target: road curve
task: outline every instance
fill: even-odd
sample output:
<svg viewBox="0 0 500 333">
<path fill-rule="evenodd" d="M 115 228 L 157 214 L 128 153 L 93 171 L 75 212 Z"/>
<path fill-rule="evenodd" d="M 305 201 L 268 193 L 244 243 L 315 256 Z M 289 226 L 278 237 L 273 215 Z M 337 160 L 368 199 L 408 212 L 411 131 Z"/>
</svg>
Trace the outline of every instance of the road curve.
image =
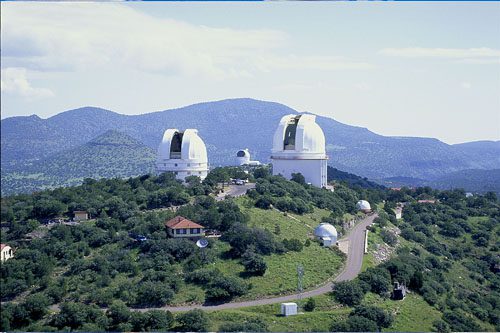
<svg viewBox="0 0 500 333">
<path fill-rule="evenodd" d="M 335 277 L 334 281 L 336 282 L 354 279 L 359 273 L 361 269 L 364 251 L 364 240 L 366 227 L 371 224 L 378 215 L 374 214 L 366 217 L 354 227 L 344 239 L 349 240 L 349 245 L 348 254 L 345 267 L 341 273 Z M 258 299 L 247 301 L 226 303 L 215 305 L 198 305 L 180 306 L 156 308 L 136 309 L 138 311 L 145 311 L 154 309 L 163 310 L 167 310 L 173 312 L 178 312 L 187 311 L 195 309 L 210 310 L 218 310 L 231 309 L 254 306 L 278 303 L 294 301 L 298 299 L 298 294 L 292 294 L 284 296 Z M 312 290 L 303 292 L 302 297 L 304 298 L 321 295 L 332 291 L 332 283 L 329 282 L 324 285 Z"/>
</svg>

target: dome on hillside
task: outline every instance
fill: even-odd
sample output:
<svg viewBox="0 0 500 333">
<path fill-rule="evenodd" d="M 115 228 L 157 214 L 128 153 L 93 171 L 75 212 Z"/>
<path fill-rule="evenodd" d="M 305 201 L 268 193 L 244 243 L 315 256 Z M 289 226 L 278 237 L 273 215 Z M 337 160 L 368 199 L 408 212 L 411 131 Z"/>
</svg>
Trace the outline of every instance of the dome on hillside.
<svg viewBox="0 0 500 333">
<path fill-rule="evenodd" d="M 358 210 L 365 211 L 369 211 L 371 210 L 371 206 L 369 202 L 365 200 L 361 200 L 357 202 L 356 206 Z"/>
<path fill-rule="evenodd" d="M 198 135 L 197 129 L 187 129 L 183 132 L 176 129 L 167 129 L 164 133 L 163 137 L 158 149 L 157 160 L 157 168 L 159 172 L 171 171 L 175 173 L 179 180 L 191 175 L 198 176 L 203 179 L 206 177 L 208 170 L 208 160 L 206 147 L 203 141 Z"/>
<path fill-rule="evenodd" d="M 314 230 L 314 236 L 318 237 L 319 238 L 328 237 L 337 239 L 337 232 L 336 228 L 332 225 L 328 223 L 320 223 Z"/>
<path fill-rule="evenodd" d="M 282 118 L 275 133 L 273 141 L 273 147 L 272 151 L 274 157 L 278 154 L 301 154 L 305 159 L 307 155 L 318 155 L 325 156 L 326 152 L 325 145 L 325 137 L 321 128 L 315 121 L 316 117 L 315 115 L 305 114 L 299 115 L 287 115 Z"/>
<path fill-rule="evenodd" d="M 239 150 L 237 153 L 237 157 L 239 158 L 246 157 L 250 158 L 250 154 L 248 149 L 243 149 L 245 150 Z"/>
</svg>

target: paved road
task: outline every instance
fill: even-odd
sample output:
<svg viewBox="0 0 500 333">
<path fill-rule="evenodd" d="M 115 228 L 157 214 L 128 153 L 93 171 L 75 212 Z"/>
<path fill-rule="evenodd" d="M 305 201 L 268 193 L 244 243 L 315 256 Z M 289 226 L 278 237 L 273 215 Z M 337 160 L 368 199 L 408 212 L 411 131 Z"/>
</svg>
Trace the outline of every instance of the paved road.
<svg viewBox="0 0 500 333">
<path fill-rule="evenodd" d="M 349 241 L 349 249 L 345 269 L 333 280 L 336 282 L 354 279 L 359 273 L 361 269 L 364 251 L 364 240 L 366 227 L 371 224 L 377 215 L 368 216 L 356 225 L 345 238 Z M 218 305 L 198 305 L 171 307 L 163 307 L 158 309 L 174 312 L 188 311 L 193 309 L 214 310 L 232 309 L 253 306 L 295 301 L 298 297 L 297 293 L 285 296 L 260 299 L 240 302 L 226 303 Z M 332 283 L 330 282 L 322 286 L 312 290 L 303 292 L 302 297 L 304 298 L 321 295 L 332 291 Z M 142 311 L 152 310 L 151 308 L 137 310 Z"/>
<path fill-rule="evenodd" d="M 224 200 L 226 196 L 237 197 L 244 195 L 249 189 L 255 188 L 255 183 L 246 183 L 243 185 L 230 185 L 228 190 L 227 188 L 224 193 L 221 193 L 216 196 L 216 201 L 220 201 Z"/>
</svg>

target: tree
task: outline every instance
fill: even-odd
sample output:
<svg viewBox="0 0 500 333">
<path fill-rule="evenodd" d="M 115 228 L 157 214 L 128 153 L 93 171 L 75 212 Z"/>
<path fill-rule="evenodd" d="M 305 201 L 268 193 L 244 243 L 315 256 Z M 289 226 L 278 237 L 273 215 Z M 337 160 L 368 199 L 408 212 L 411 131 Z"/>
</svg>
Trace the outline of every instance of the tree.
<svg viewBox="0 0 500 333">
<path fill-rule="evenodd" d="M 48 310 L 47 308 L 50 303 L 45 295 L 41 294 L 42 293 L 39 293 L 28 296 L 22 306 L 24 307 L 29 314 L 30 318 L 34 320 L 38 320 L 42 318 L 46 314 Z"/>
<path fill-rule="evenodd" d="M 302 251 L 303 247 L 303 245 L 301 241 L 297 239 L 293 239 L 287 240 L 289 239 L 284 239 L 283 242 L 284 247 L 289 251 L 293 251 L 298 252 Z"/>
<path fill-rule="evenodd" d="M 389 292 L 391 287 L 391 277 L 388 271 L 385 269 L 377 267 L 371 267 L 364 272 L 359 275 L 359 279 L 367 283 L 370 287 L 371 291 L 380 295 L 383 295 Z"/>
<path fill-rule="evenodd" d="M 265 321 L 259 318 L 249 318 L 242 322 L 236 322 L 224 323 L 220 325 L 218 330 L 221 332 L 267 332 L 269 329 Z"/>
<path fill-rule="evenodd" d="M 210 322 L 208 317 L 204 311 L 197 309 L 192 310 L 179 315 L 177 318 L 177 320 L 180 324 L 181 331 L 192 332 L 198 332 L 209 331 Z"/>
<path fill-rule="evenodd" d="M 305 177 L 300 173 L 292 173 L 291 176 L 291 180 L 301 185 L 306 185 Z"/>
<path fill-rule="evenodd" d="M 358 316 L 366 318 L 375 322 L 379 329 L 388 327 L 393 323 L 393 318 L 391 314 L 387 312 L 380 308 L 373 306 L 357 306 L 349 316 Z"/>
<path fill-rule="evenodd" d="M 148 331 L 152 330 L 156 330 L 169 331 L 174 321 L 173 315 L 170 311 L 152 310 L 147 312 L 146 311 L 147 323 L 146 328 Z"/>
<path fill-rule="evenodd" d="M 245 268 L 245 272 L 255 275 L 261 276 L 264 275 L 267 269 L 267 265 L 263 257 L 257 254 L 251 249 L 249 249 L 243 254 L 242 259 L 242 263 Z"/>
<path fill-rule="evenodd" d="M 336 332 L 373 332 L 377 331 L 377 324 L 373 321 L 364 317 L 358 316 L 350 316 L 347 320 L 339 322 L 334 322 L 331 328 L 331 331 Z"/>
<path fill-rule="evenodd" d="M 398 240 L 396 235 L 392 232 L 386 229 L 383 229 L 380 234 L 383 241 L 387 244 L 391 246 L 395 246 L 397 244 Z"/>
<path fill-rule="evenodd" d="M 314 311 L 315 307 L 316 307 L 316 303 L 314 299 L 315 298 L 309 298 L 305 304 L 304 306 L 304 310 L 308 312 L 310 312 Z"/>
<path fill-rule="evenodd" d="M 360 304 L 364 296 L 364 292 L 359 283 L 356 279 L 351 281 L 345 281 L 339 282 L 334 284 L 333 288 L 333 293 L 335 298 L 340 302 L 347 305 L 352 306 Z"/>
<path fill-rule="evenodd" d="M 123 301 L 118 300 L 114 302 L 113 302 L 111 306 L 109 308 L 106 313 L 107 317 L 110 318 L 112 327 L 115 328 L 121 323 L 127 323 L 131 316 L 131 312 L 130 311 Z"/>
</svg>

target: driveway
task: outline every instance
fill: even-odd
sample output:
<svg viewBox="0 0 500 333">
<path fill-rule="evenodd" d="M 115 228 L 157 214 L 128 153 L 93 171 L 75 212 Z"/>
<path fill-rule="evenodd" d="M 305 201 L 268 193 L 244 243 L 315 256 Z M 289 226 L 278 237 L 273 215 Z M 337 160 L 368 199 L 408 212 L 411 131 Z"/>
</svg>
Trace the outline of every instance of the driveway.
<svg viewBox="0 0 500 333">
<path fill-rule="evenodd" d="M 354 279 L 359 274 L 362 265 L 364 250 L 364 240 L 366 227 L 372 223 L 377 216 L 377 213 L 366 217 L 360 222 L 343 238 L 349 240 L 349 247 L 346 264 L 342 272 L 334 278 L 335 282 L 350 280 Z M 294 301 L 298 300 L 298 293 L 285 296 L 268 298 L 239 302 L 227 303 L 216 305 L 195 305 L 157 308 L 155 309 L 166 310 L 173 312 L 189 311 L 194 309 L 211 310 L 216 310 L 231 309 L 254 306 L 278 303 Z M 321 295 L 332 291 L 332 283 L 329 282 L 322 286 L 312 290 L 303 292 L 301 297 L 304 298 Z M 154 308 L 148 308 L 146 309 L 137 309 L 137 311 L 146 311 Z"/>
</svg>

